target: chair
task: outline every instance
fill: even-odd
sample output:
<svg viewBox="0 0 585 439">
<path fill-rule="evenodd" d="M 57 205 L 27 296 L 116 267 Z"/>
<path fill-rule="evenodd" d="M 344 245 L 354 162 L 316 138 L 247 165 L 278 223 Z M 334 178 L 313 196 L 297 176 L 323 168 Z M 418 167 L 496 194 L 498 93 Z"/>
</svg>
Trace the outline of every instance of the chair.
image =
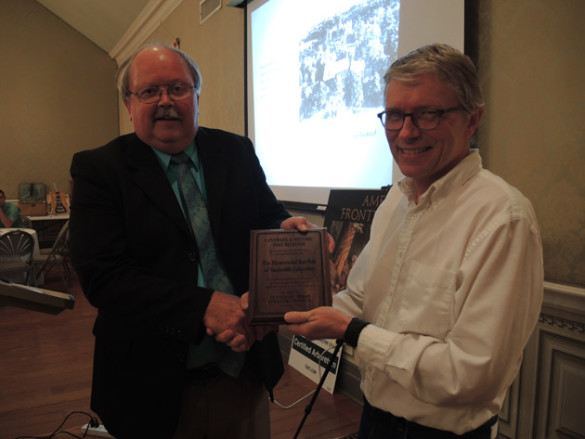
<svg viewBox="0 0 585 439">
<path fill-rule="evenodd" d="M 33 227 L 32 220 L 27 216 L 23 216 L 21 217 L 24 227 L 25 228 L 32 229 Z"/>
<path fill-rule="evenodd" d="M 24 231 L 16 230 L 0 235 L 0 278 L 11 283 L 15 279 L 19 279 L 14 283 L 21 283 L 20 276 L 24 275 L 24 283 L 29 286 L 35 280 L 34 267 L 32 262 L 34 249 L 34 240 L 32 235 Z"/>
<path fill-rule="evenodd" d="M 47 276 L 54 266 L 59 266 L 61 270 L 60 274 L 65 286 L 65 291 L 68 292 L 69 284 L 71 280 L 71 271 L 69 265 L 69 221 L 66 221 L 59 232 L 53 246 L 45 252 L 45 249 L 41 249 L 40 254 L 33 259 L 33 265 L 41 267 L 36 273 L 35 284 L 39 284 L 40 279 L 43 274 Z"/>
</svg>

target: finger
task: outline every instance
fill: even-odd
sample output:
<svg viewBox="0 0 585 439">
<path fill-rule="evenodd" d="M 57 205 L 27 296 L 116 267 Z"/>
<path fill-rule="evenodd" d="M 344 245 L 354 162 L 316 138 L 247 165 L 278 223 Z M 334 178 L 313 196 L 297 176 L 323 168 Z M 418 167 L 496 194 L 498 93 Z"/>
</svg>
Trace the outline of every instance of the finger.
<svg viewBox="0 0 585 439">
<path fill-rule="evenodd" d="M 243 310 L 247 310 L 249 307 L 249 293 L 247 292 L 241 296 L 240 303 Z"/>
<path fill-rule="evenodd" d="M 331 254 L 335 248 L 335 243 L 334 239 L 331 234 L 327 233 L 328 243 L 328 249 Z"/>
<path fill-rule="evenodd" d="M 248 350 L 250 344 L 247 339 L 246 335 L 240 333 L 236 333 L 230 330 L 226 330 L 214 338 L 218 342 L 220 342 L 225 344 L 233 350 L 239 352 L 243 351 Z"/>
<path fill-rule="evenodd" d="M 285 312 L 284 319 L 286 323 L 288 323 L 297 324 L 302 323 L 307 321 L 308 317 L 307 312 L 290 311 L 286 313 Z"/>
<path fill-rule="evenodd" d="M 215 336 L 215 340 L 219 342 L 228 344 L 237 334 L 236 332 L 230 329 L 223 331 Z"/>
<path fill-rule="evenodd" d="M 228 343 L 231 346 L 237 346 L 243 344 L 247 344 L 247 339 L 245 335 L 243 334 L 235 334 Z"/>
<path fill-rule="evenodd" d="M 245 344 L 244 344 L 236 346 L 232 347 L 231 346 L 232 351 L 237 352 L 239 353 L 248 351 L 249 350 L 249 346 Z"/>
<path fill-rule="evenodd" d="M 249 348 L 249 344 L 245 336 L 241 334 L 238 334 L 233 338 L 229 341 L 228 345 L 233 351 L 240 352 L 247 351 Z"/>
<path fill-rule="evenodd" d="M 308 230 L 312 224 L 307 221 L 305 217 L 292 217 L 282 222 L 280 227 L 283 229 L 296 229 L 303 232 Z"/>
</svg>

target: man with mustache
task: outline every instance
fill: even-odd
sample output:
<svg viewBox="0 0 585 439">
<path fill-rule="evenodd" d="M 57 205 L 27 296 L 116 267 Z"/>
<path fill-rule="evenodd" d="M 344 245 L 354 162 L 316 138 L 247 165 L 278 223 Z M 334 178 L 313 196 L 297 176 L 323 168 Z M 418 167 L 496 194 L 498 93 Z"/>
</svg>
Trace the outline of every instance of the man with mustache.
<svg viewBox="0 0 585 439">
<path fill-rule="evenodd" d="M 486 439 L 495 437 L 497 416 L 509 387 L 520 369 L 523 350 L 537 322 L 543 294 L 542 249 L 538 225 L 531 204 L 516 189 L 483 168 L 478 151 L 469 145 L 482 116 L 484 104 L 475 68 L 470 59 L 447 45 L 435 44 L 420 48 L 394 62 L 386 73 L 385 110 L 379 114 L 393 156 L 405 177 L 392 187 L 373 219 L 370 239 L 349 275 L 347 289 L 334 296 L 333 307 L 322 307 L 306 312 L 289 312 L 284 316 L 292 332 L 306 337 L 342 339 L 354 348 L 359 360 L 364 404 L 359 436 L 363 439 L 402 438 L 469 438 Z"/>
<path fill-rule="evenodd" d="M 280 228 L 305 230 L 313 225 L 300 217 L 291 217 L 270 191 L 250 140 L 234 134 L 198 126 L 201 77 L 197 66 L 188 55 L 171 47 L 154 45 L 141 49 L 119 68 L 118 85 L 136 132 L 119 137 L 103 147 L 74 155 L 70 171 L 74 182 L 70 225 L 72 261 L 89 302 L 99 310 L 93 331 L 96 338 L 91 408 L 100 416 L 108 431 L 118 439 L 141 437 L 163 438 L 270 438 L 267 388 L 270 393 L 284 371 L 274 328 L 251 329 L 246 323 L 245 301 L 239 298 L 248 290 L 250 230 Z M 184 179 L 196 183 L 184 186 Z"/>
</svg>

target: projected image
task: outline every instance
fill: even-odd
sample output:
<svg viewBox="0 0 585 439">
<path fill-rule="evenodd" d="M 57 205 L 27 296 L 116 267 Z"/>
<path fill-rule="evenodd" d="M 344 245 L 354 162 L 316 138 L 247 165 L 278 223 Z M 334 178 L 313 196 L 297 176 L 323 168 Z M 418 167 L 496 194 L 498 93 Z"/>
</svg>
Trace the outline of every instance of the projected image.
<svg viewBox="0 0 585 439">
<path fill-rule="evenodd" d="M 279 200 L 327 204 L 330 188 L 379 189 L 392 183 L 392 158 L 384 129 L 375 115 L 384 109 L 384 72 L 397 57 L 424 44 L 442 42 L 463 49 L 464 0 L 315 0 L 255 0 L 249 3 L 247 15 L 248 31 L 248 133 L 253 141 L 267 180 Z"/>
<path fill-rule="evenodd" d="M 355 6 L 344 12 L 328 17 L 311 28 L 299 44 L 299 52 L 301 103 L 299 110 L 300 121 L 314 117 L 325 119 L 337 116 L 346 110 L 357 111 L 366 108 L 371 109 L 380 107 L 380 87 L 383 75 L 387 68 L 389 59 L 395 59 L 397 54 L 400 4 L 399 0 L 389 2 L 385 0 L 371 0 Z"/>
</svg>

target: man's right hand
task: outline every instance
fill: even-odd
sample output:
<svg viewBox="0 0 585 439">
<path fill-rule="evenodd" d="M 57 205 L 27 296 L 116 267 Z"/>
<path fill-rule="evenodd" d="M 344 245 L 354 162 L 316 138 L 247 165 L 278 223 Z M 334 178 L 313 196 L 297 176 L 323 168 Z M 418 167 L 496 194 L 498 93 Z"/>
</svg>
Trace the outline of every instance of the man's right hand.
<svg viewBox="0 0 585 439">
<path fill-rule="evenodd" d="M 253 342 L 255 337 L 246 323 L 246 315 L 241 305 L 240 298 L 236 296 L 216 291 L 212 295 L 204 316 L 203 321 L 207 329 L 207 334 L 211 336 L 217 336 L 221 333 L 221 339 L 219 341 L 226 343 L 235 351 L 240 352 L 248 350 Z"/>
</svg>

